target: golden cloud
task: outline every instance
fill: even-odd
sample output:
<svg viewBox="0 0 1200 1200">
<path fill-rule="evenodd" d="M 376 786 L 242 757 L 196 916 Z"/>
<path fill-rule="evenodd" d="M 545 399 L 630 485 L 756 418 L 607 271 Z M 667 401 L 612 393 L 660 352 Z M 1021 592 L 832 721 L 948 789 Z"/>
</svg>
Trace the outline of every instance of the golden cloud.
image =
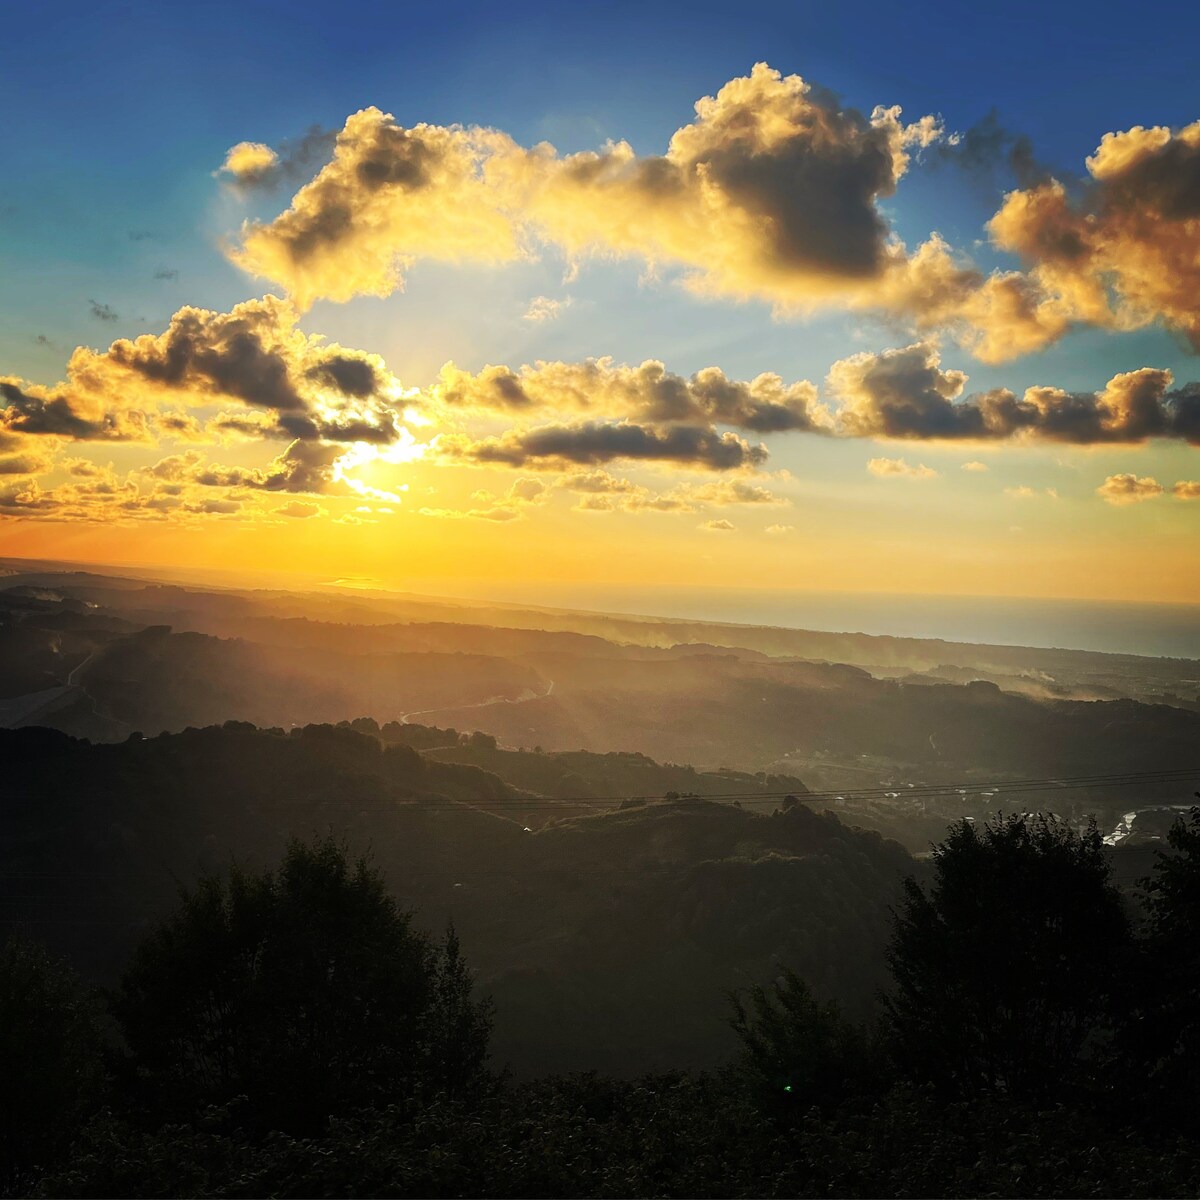
<svg viewBox="0 0 1200 1200">
<path fill-rule="evenodd" d="M 444 435 L 437 441 L 438 449 L 445 458 L 488 464 L 561 471 L 575 465 L 596 465 L 619 460 L 651 462 L 718 471 L 746 469 L 761 465 L 769 455 L 763 444 L 753 445 L 731 432 L 719 432 L 711 426 L 679 425 L 659 427 L 628 422 L 609 423 L 589 421 L 513 429 L 499 436 L 476 439 L 461 435 Z"/>
<path fill-rule="evenodd" d="M 505 212 L 504 200 L 483 176 L 487 158 L 516 148 L 509 138 L 489 131 L 427 125 L 404 129 L 389 115 L 372 106 L 349 117 L 336 138 L 332 160 L 296 194 L 288 210 L 269 224 L 247 223 L 229 256 L 247 272 L 282 283 L 298 306 L 306 309 L 316 299 L 346 300 L 357 294 L 384 296 L 402 287 L 402 271 L 418 257 L 451 262 L 470 261 L 497 264 L 518 258 L 523 253 L 514 219 Z"/>
<path fill-rule="evenodd" d="M 1200 160 L 1200 121 L 1175 132 L 1159 126 L 1106 134 L 1087 163 L 1091 185 L 1075 195 L 1053 178 L 1011 192 L 987 226 L 995 247 L 1023 258 L 1026 269 L 985 273 L 955 252 L 935 233 L 910 253 L 895 235 L 880 207 L 909 169 L 911 152 L 943 139 L 942 123 L 930 114 L 905 125 L 899 107 L 878 106 L 869 116 L 845 107 L 803 79 L 760 64 L 695 104 L 695 119 L 675 131 L 662 155 L 639 155 L 623 140 L 567 156 L 545 143 L 526 148 L 498 130 L 422 124 L 407 128 L 375 107 L 351 115 L 336 138 L 332 160 L 296 193 L 289 208 L 270 223 L 247 222 L 229 255 L 248 272 L 281 283 L 302 309 L 318 299 L 387 294 L 403 286 L 403 274 L 417 259 L 498 264 L 529 256 L 539 243 L 555 247 L 576 262 L 588 255 L 623 257 L 682 271 L 685 285 L 703 295 L 766 301 L 782 312 L 805 312 L 824 305 L 881 313 L 925 332 L 946 330 L 985 362 L 999 362 L 1043 348 L 1080 322 L 1127 330 L 1159 319 L 1200 345 L 1200 202 L 1195 181 Z M 269 146 L 245 141 L 230 149 L 222 172 L 239 182 L 277 176 L 283 160 Z M 562 304 L 540 296 L 529 308 L 528 320 L 552 319 Z"/>
<path fill-rule="evenodd" d="M 781 308 L 806 309 L 828 301 L 876 305 L 885 279 L 896 293 L 922 286 L 891 279 L 908 271 L 908 261 L 877 204 L 892 194 L 909 164 L 909 148 L 928 146 L 942 135 L 939 121 L 931 115 L 905 126 L 899 108 L 879 106 L 868 116 L 840 105 L 796 75 L 785 76 L 761 63 L 696 104 L 696 119 L 676 131 L 663 155 L 637 156 L 626 141 L 564 157 L 547 143 L 525 148 L 498 130 L 422 124 L 408 129 L 375 107 L 353 114 L 339 133 L 332 162 L 296 194 L 290 207 L 271 223 L 247 223 L 229 254 L 243 269 L 282 284 L 302 308 L 318 298 L 344 300 L 358 294 L 385 295 L 403 286 L 403 273 L 416 259 L 496 264 L 525 256 L 536 241 L 552 244 L 573 258 L 596 253 L 682 267 L 689 287 L 712 295 L 764 298 Z M 262 147 L 244 142 L 229 153 L 227 171 L 270 169 Z"/>
<path fill-rule="evenodd" d="M 379 356 L 330 344 L 296 329 L 297 312 L 289 302 L 270 296 L 236 305 L 228 314 L 188 307 L 176 312 L 164 333 L 114 341 L 105 352 L 78 347 L 68 362 L 66 382 L 47 388 L 9 377 L 0 378 L 0 394 L 8 403 L 0 413 L 0 432 L 48 435 L 70 440 L 155 442 L 159 435 L 200 437 L 199 425 L 186 413 L 160 411 L 165 403 L 202 407 L 229 400 L 245 406 L 240 418 L 260 436 L 387 444 L 401 437 L 396 404 L 402 390 Z"/>
<path fill-rule="evenodd" d="M 1017 254 L 1030 263 L 1030 276 L 1042 296 L 1068 319 L 1118 329 L 1134 329 L 1158 320 L 1181 333 L 1200 350 L 1200 211 L 1200 121 L 1175 132 L 1162 126 L 1107 133 L 1087 163 L 1092 183 L 1076 198 L 1056 179 L 1010 193 L 988 227 L 997 247 Z"/>
<path fill-rule="evenodd" d="M 873 475 L 883 478 L 903 478 L 915 480 L 922 480 L 938 477 L 938 471 L 923 464 L 911 465 L 903 458 L 876 457 L 868 461 L 867 470 Z"/>
<path fill-rule="evenodd" d="M 610 357 L 576 363 L 540 362 L 516 371 L 504 366 L 487 366 L 476 375 L 462 371 L 449 362 L 430 390 L 431 398 L 447 408 L 524 414 L 578 412 L 659 424 L 716 423 L 759 433 L 824 430 L 829 419 L 817 403 L 817 388 L 807 380 L 786 384 L 779 375 L 764 372 L 749 382 L 729 380 L 719 368 L 707 367 L 686 378 L 668 371 L 663 363 L 650 359 L 635 367 L 614 364 Z"/>
<path fill-rule="evenodd" d="M 1109 476 L 1096 491 L 1106 502 L 1116 505 L 1127 505 L 1156 498 L 1162 495 L 1166 489 L 1152 477 L 1139 477 L 1132 473 L 1122 473 Z"/>
<path fill-rule="evenodd" d="M 558 489 L 581 495 L 576 505 L 577 512 L 661 512 L 692 513 L 707 507 L 729 507 L 739 505 L 788 506 L 791 500 L 776 495 L 763 485 L 744 479 L 724 478 L 701 484 L 684 483 L 663 492 L 617 477 L 602 468 L 572 472 L 560 478 L 557 484 Z"/>
<path fill-rule="evenodd" d="M 1074 444 L 1139 443 L 1152 438 L 1180 439 L 1200 445 L 1200 390 L 1191 384 L 1172 391 L 1173 377 L 1169 370 L 1145 368 L 1116 375 L 1097 392 L 1070 392 L 1049 386 L 1027 388 L 1021 397 L 1005 388 L 961 398 L 969 377 L 960 370 L 943 370 L 937 344 L 925 342 L 880 353 L 859 353 L 832 365 L 826 384 L 843 405 L 834 415 L 835 430 L 843 436 L 912 440 L 1039 440 Z"/>
</svg>

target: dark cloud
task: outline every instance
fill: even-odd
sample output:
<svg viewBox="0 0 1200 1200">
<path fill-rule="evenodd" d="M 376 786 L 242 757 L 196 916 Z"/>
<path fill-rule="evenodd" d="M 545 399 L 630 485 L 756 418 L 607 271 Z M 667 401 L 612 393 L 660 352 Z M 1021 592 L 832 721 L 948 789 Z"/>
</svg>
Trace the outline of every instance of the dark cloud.
<svg viewBox="0 0 1200 1200">
<path fill-rule="evenodd" d="M 308 182 L 332 157 L 337 137 L 337 130 L 329 130 L 313 125 L 305 134 L 297 138 L 285 139 L 274 149 L 274 160 L 233 172 L 237 186 L 244 191 L 269 191 L 285 184 L 293 186 Z"/>
<path fill-rule="evenodd" d="M 151 381 L 175 387 L 200 379 L 215 391 L 253 405 L 284 410 L 304 407 L 291 379 L 286 358 L 264 344 L 264 333 L 272 328 L 269 311 L 250 310 L 212 320 L 213 314 L 198 309 L 184 309 L 175 315 L 166 333 L 159 338 L 117 341 L 109 350 L 110 359 Z"/>
<path fill-rule="evenodd" d="M 401 269 L 416 259 L 506 261 L 526 254 L 531 237 L 557 244 L 573 256 L 599 250 L 692 269 L 689 281 L 703 290 L 736 296 L 763 295 L 785 304 L 809 304 L 835 293 L 862 292 L 891 272 L 903 258 L 878 202 L 892 194 L 909 161 L 907 146 L 929 146 L 941 136 L 940 123 L 932 115 L 902 126 L 899 107 L 877 108 L 869 116 L 843 105 L 830 94 L 760 63 L 696 105 L 696 119 L 675 132 L 664 154 L 639 158 L 625 142 L 614 142 L 597 152 L 560 156 L 549 146 L 522 147 L 500 131 L 422 124 L 407 129 L 375 108 L 348 117 L 330 162 L 294 196 L 290 208 L 269 224 L 249 223 L 231 257 L 244 268 L 282 283 L 301 305 L 365 293 L 384 296 L 401 285 Z M 269 146 L 245 141 L 230 149 L 222 171 L 236 178 L 269 178 L 282 161 Z"/>
<path fill-rule="evenodd" d="M 153 278 L 156 280 L 173 281 L 179 279 L 179 270 L 175 268 L 162 267 L 155 271 Z"/>
<path fill-rule="evenodd" d="M 344 395 L 360 398 L 368 397 L 377 393 L 382 385 L 380 374 L 372 363 L 364 358 L 334 354 L 327 357 L 306 372 L 308 378 L 337 389 Z"/>
<path fill-rule="evenodd" d="M 204 486 L 243 487 L 272 492 L 305 493 L 327 492 L 335 477 L 335 463 L 345 452 L 345 447 L 297 440 L 265 468 L 252 468 L 211 466 L 190 474 L 191 481 Z"/>
<path fill-rule="evenodd" d="M 308 440 L 390 442 L 398 435 L 394 411 L 382 393 L 390 378 L 371 360 L 360 353 L 307 341 L 299 347 L 289 335 L 295 315 L 282 302 L 267 299 L 243 303 L 226 315 L 188 307 L 176 313 L 164 335 L 114 342 L 107 358 L 152 382 L 183 390 L 201 390 L 237 399 L 253 407 L 276 412 L 276 429 L 259 422 L 243 421 L 243 433 Z M 346 404 L 319 403 L 309 390 L 313 381 L 341 394 Z"/>
<path fill-rule="evenodd" d="M 9 484 L 0 484 L 0 513 L 11 515 L 25 515 L 53 508 L 52 502 L 34 481 L 24 480 Z"/>
<path fill-rule="evenodd" d="M 198 437 L 199 425 L 187 412 L 158 412 L 164 402 L 201 408 L 223 398 L 238 401 L 255 411 L 228 415 L 225 431 L 258 437 L 387 444 L 400 437 L 399 413 L 392 399 L 400 387 L 376 356 L 322 342 L 297 330 L 295 308 L 273 296 L 238 304 L 227 314 L 189 307 L 178 310 L 164 333 L 114 341 L 106 352 L 79 347 L 70 358 L 67 381 L 50 389 L 9 377 L 3 384 L 9 407 L 0 411 L 0 424 L 18 432 L 55 434 L 76 439 L 143 439 L 152 429 L 178 437 Z"/>
<path fill-rule="evenodd" d="M 149 240 L 153 240 L 156 236 L 153 232 L 144 230 L 128 231 L 128 237 L 130 241 L 138 243 Z"/>
<path fill-rule="evenodd" d="M 974 174 L 991 174 L 1000 169 L 1006 169 L 1022 187 L 1034 186 L 1048 179 L 1051 173 L 1048 167 L 1038 160 L 1029 137 L 1006 128 L 1001 122 L 997 111 L 993 109 L 981 120 L 965 131 L 930 148 L 924 159 L 930 163 L 952 165 Z"/>
<path fill-rule="evenodd" d="M 1090 178 L 1085 185 L 1066 188 L 1057 178 L 1009 193 L 987 227 L 996 245 L 1025 259 L 1045 293 L 1073 318 L 1120 329 L 1137 328 L 1157 321 L 1186 338 L 1193 350 L 1200 351 L 1200 252 L 1200 121 L 1177 131 L 1160 126 L 1106 134 L 1087 164 Z"/>
<path fill-rule="evenodd" d="M 482 463 L 559 468 L 565 465 L 594 465 L 617 460 L 634 460 L 668 462 L 714 470 L 732 470 L 758 465 L 767 459 L 767 450 L 763 445 L 754 446 L 732 433 L 719 433 L 710 427 L 672 426 L 662 429 L 627 423 L 614 424 L 586 422 L 580 424 L 551 426 L 511 431 L 501 436 L 473 442 L 450 437 L 442 441 L 448 454 Z"/>
<path fill-rule="evenodd" d="M 47 469 L 49 461 L 46 457 L 33 453 L 20 453 L 16 454 L 0 454 L 0 475 L 20 475 L 24 476 L 38 474 Z"/>
<path fill-rule="evenodd" d="M 831 389 L 844 403 L 838 415 L 838 430 L 845 436 L 915 440 L 1002 440 L 1020 436 L 1046 441 L 1079 445 L 1140 443 L 1152 438 L 1180 439 L 1200 445 L 1200 385 L 1192 384 L 1173 390 L 1171 372 L 1148 367 L 1114 376 L 1103 389 L 1092 392 L 1073 392 L 1051 387 L 1028 387 L 1022 396 L 1003 388 L 961 398 L 967 378 L 962 372 L 942 370 L 936 347 L 921 343 L 903 349 L 855 356 L 835 364 L 828 377 Z"/>
<path fill-rule="evenodd" d="M 89 299 L 90 311 L 92 316 L 97 319 L 106 322 L 116 322 L 119 318 L 119 314 L 108 305 L 99 302 L 94 299 Z"/>
<path fill-rule="evenodd" d="M 1194 445 L 1200 445 L 1200 382 L 1191 382 L 1169 393 L 1165 398 L 1165 404 L 1169 417 L 1169 424 L 1177 436 L 1182 438 Z"/>
<path fill-rule="evenodd" d="M 761 434 L 821 430 L 815 387 L 806 381 L 787 384 L 776 374 L 763 374 L 750 381 L 731 380 L 717 367 L 704 368 L 688 378 L 668 371 L 663 363 L 650 359 L 635 367 L 614 364 L 609 357 L 574 363 L 542 362 L 516 370 L 491 365 L 474 375 L 447 364 L 432 391 L 446 405 L 484 410 L 559 413 L 572 409 L 656 425 L 680 423 L 729 425 Z"/>
<path fill-rule="evenodd" d="M 67 395 L 59 393 L 36 395 L 24 390 L 13 380 L 0 379 L 0 395 L 6 406 L 0 413 L 0 427 L 6 431 L 32 435 L 56 436 L 76 440 L 147 441 L 150 434 L 150 424 L 145 413 L 126 409 L 105 410 L 92 417 L 78 410 Z"/>
</svg>

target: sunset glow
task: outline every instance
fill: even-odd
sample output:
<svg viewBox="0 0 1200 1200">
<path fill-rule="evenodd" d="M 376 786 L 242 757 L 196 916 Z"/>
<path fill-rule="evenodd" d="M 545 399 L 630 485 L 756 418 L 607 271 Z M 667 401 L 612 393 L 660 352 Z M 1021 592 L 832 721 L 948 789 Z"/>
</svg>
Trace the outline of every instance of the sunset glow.
<svg viewBox="0 0 1200 1200">
<path fill-rule="evenodd" d="M 490 94 L 401 80 L 380 50 L 361 80 L 338 77 L 306 107 L 246 98 L 160 156 L 147 134 L 136 164 L 155 183 L 114 193 L 100 182 L 133 170 L 125 125 L 152 131 L 158 119 L 118 107 L 48 132 L 58 156 L 77 160 L 71 189 L 99 195 L 86 231 L 73 228 L 62 181 L 43 160 L 45 140 L 16 132 L 9 164 L 43 206 L 9 186 L 0 220 L 8 255 L 0 355 L 0 554 L 75 560 L 372 576 L 395 588 L 524 581 L 1193 601 L 1200 595 L 1200 397 L 1195 366 L 1200 217 L 1171 190 L 1200 162 L 1200 126 L 1165 84 L 1120 122 L 1073 111 L 1043 153 L 1018 125 L 1025 103 L 996 76 L 996 94 L 970 98 L 821 49 L 786 39 L 761 62 L 737 39 L 696 66 L 665 73 L 638 102 L 613 104 L 581 51 L 571 80 Z M 78 149 L 82 137 L 109 144 L 113 160 Z M 189 85 L 154 75 L 162 100 Z M 40 95 L 18 66 L 7 85 Z M 43 273 L 34 248 L 60 264 Z"/>
</svg>

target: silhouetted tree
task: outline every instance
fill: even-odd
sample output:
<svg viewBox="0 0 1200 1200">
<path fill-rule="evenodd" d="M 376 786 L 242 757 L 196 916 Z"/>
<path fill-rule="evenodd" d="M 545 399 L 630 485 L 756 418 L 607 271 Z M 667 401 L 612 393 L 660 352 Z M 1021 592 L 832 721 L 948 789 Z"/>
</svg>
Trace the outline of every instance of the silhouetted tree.
<svg viewBox="0 0 1200 1200">
<path fill-rule="evenodd" d="M 1094 822 L 1082 836 L 1052 817 L 1000 814 L 980 828 L 964 819 L 933 852 L 934 879 L 928 893 L 910 877 L 898 910 L 889 959 L 895 986 L 886 1001 L 892 1046 L 898 1064 L 911 1078 L 930 1081 L 957 1093 L 989 1092 L 1042 1098 L 1076 1081 L 1086 1046 L 1108 1019 L 1114 976 L 1128 943 L 1128 924 Z"/>
<path fill-rule="evenodd" d="M 493 1006 L 489 998 L 478 1002 L 473 997 L 474 986 L 471 973 L 462 955 L 459 939 L 452 925 L 447 931 L 441 950 L 436 959 L 432 978 L 431 999 L 426 1018 L 424 1036 L 425 1072 L 445 1090 L 453 1094 L 462 1092 L 483 1075 L 492 1023 Z"/>
<path fill-rule="evenodd" d="M 1200 1125 L 1200 807 L 1193 807 L 1186 819 L 1177 820 L 1168 834 L 1169 851 L 1158 853 L 1153 876 L 1142 881 L 1148 918 L 1139 972 L 1129 983 L 1131 1002 L 1116 1062 L 1123 1076 L 1121 1090 L 1127 1098 L 1130 1087 L 1145 1088 L 1143 1115 L 1154 1123 L 1181 1124 L 1193 1131 Z"/>
<path fill-rule="evenodd" d="M 22 1183 L 36 1167 L 44 1167 L 69 1146 L 72 1138 L 101 1100 L 105 1079 L 103 1060 L 104 1047 L 98 1001 L 67 965 L 51 956 L 42 945 L 14 936 L 0 950 L 0 1188 L 7 1194 L 22 1194 Z"/>
<path fill-rule="evenodd" d="M 329 838 L 309 845 L 293 841 L 278 872 L 255 874 L 233 868 L 227 880 L 206 877 L 170 920 L 139 946 L 114 1004 L 148 1100 L 170 1112 L 247 1096 L 253 1126 L 307 1131 L 321 1126 L 329 1114 L 462 1085 L 482 1067 L 490 1024 L 488 1009 L 470 1000 L 470 981 L 453 934 L 441 949 L 415 930 L 387 891 L 380 875 L 362 860 L 352 864 L 339 844 Z"/>
<path fill-rule="evenodd" d="M 773 1112 L 805 1111 L 813 1106 L 835 1105 L 861 1089 L 868 1081 L 870 1057 L 867 1037 L 862 1030 L 847 1022 L 836 1004 L 819 1004 L 808 985 L 789 969 L 768 987 L 752 986 L 745 1000 L 741 994 L 731 994 L 733 1014 L 729 1022 L 743 1046 L 743 1068 L 764 1105 Z"/>
</svg>

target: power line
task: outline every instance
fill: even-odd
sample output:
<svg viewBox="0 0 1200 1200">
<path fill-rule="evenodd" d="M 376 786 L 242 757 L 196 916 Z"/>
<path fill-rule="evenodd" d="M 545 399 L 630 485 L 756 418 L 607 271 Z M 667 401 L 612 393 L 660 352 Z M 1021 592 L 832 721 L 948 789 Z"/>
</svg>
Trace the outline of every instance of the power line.
<svg viewBox="0 0 1200 1200">
<path fill-rule="evenodd" d="M 811 791 L 798 789 L 700 793 L 670 789 L 666 792 L 640 793 L 626 792 L 607 796 L 585 795 L 548 796 L 535 793 L 524 797 L 509 796 L 460 798 L 453 796 L 383 796 L 333 797 L 329 796 L 277 797 L 260 801 L 264 807 L 304 805 L 318 810 L 331 805 L 347 808 L 381 804 L 402 809 L 425 808 L 448 813 L 458 806 L 476 809 L 504 808 L 531 809 L 576 804 L 584 806 L 662 800 L 670 796 L 681 799 L 706 800 L 772 801 L 794 795 L 805 804 L 818 801 L 891 800 L 984 797 L 989 799 L 1018 794 L 1184 782 L 1200 779 L 1200 766 L 1167 770 L 1072 776 L 1063 775 L 984 782 L 973 781 L 915 785 L 881 785 L 870 788 Z"/>
<path fill-rule="evenodd" d="M 881 785 L 869 788 L 814 791 L 799 789 L 698 793 L 675 788 L 651 793 L 626 792 L 612 795 L 568 795 L 552 796 L 533 794 L 526 797 L 473 797 L 463 800 L 447 797 L 442 801 L 426 798 L 361 797 L 351 800 L 327 800 L 322 802 L 344 805 L 381 803 L 444 808 L 447 801 L 471 806 L 532 808 L 575 803 L 583 805 L 659 800 L 671 795 L 685 799 L 716 800 L 770 800 L 795 795 L 800 801 L 925 798 L 949 796 L 986 795 L 993 797 L 1022 792 L 1047 792 L 1087 788 L 1180 782 L 1200 778 L 1200 766 L 1159 771 L 1116 773 L 1087 776 L 1055 776 L 986 782 L 973 781 L 915 785 Z M 312 803 L 308 800 L 295 803 Z"/>
</svg>

